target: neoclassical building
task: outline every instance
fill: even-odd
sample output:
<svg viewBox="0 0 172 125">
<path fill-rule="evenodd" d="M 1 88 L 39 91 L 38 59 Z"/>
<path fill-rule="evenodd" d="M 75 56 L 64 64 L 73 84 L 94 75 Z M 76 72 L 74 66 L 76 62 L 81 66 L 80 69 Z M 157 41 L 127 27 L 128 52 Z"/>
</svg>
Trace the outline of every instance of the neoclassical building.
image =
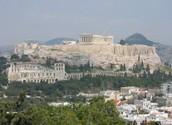
<svg viewBox="0 0 172 125">
<path fill-rule="evenodd" d="M 54 67 L 50 68 L 42 66 L 42 65 L 31 63 L 23 63 L 19 62 L 17 63 L 11 63 L 11 64 L 7 71 L 8 77 L 8 79 L 9 83 L 13 81 L 20 81 L 24 83 L 26 82 L 30 82 L 41 83 L 39 82 L 44 81 L 50 83 L 54 83 L 58 81 L 65 80 L 66 80 L 68 79 L 68 75 L 65 71 L 65 64 L 61 62 L 57 63 L 54 64 Z"/>
</svg>

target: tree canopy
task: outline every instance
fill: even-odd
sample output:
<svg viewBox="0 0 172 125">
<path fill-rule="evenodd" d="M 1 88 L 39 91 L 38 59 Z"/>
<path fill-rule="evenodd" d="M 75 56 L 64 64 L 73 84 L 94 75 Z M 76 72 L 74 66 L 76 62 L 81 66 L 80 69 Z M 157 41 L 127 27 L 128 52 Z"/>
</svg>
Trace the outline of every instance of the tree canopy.
<svg viewBox="0 0 172 125">
<path fill-rule="evenodd" d="M 33 105 L 26 108 L 20 111 L 16 112 L 16 107 L 20 107 L 25 100 L 25 97 L 26 93 L 22 93 L 17 101 L 13 103 L 7 102 L 9 103 L 0 103 L 0 124 L 3 125 L 55 125 L 105 125 L 121 125 L 125 124 L 125 121 L 120 117 L 115 104 L 111 101 L 105 102 L 104 98 L 100 97 L 95 98 L 91 99 L 87 105 L 81 104 L 73 104 L 69 106 L 61 106 L 57 107 L 38 105 Z"/>
<path fill-rule="evenodd" d="M 19 60 L 20 58 L 17 54 L 13 54 L 12 56 L 11 54 L 11 60 Z"/>
<path fill-rule="evenodd" d="M 126 44 L 125 40 L 121 39 L 120 42 L 121 45 L 125 45 Z"/>
</svg>

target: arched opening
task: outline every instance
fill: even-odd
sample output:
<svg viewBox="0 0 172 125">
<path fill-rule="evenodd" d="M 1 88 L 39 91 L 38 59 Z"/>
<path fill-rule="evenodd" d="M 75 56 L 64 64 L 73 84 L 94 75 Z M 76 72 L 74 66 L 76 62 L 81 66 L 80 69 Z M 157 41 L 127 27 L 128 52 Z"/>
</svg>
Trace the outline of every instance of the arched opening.
<svg viewBox="0 0 172 125">
<path fill-rule="evenodd" d="M 40 82 L 41 83 L 44 81 L 41 79 Z"/>
<path fill-rule="evenodd" d="M 23 80 L 23 83 L 26 83 L 26 80 Z"/>
</svg>

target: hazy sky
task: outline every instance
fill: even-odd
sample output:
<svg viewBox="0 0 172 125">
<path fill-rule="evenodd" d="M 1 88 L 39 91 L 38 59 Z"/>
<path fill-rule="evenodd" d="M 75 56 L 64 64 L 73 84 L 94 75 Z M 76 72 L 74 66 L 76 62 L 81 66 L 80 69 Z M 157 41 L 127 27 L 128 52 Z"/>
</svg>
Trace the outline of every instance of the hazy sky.
<svg viewBox="0 0 172 125">
<path fill-rule="evenodd" d="M 153 41 L 162 43 L 172 45 L 172 0 L 0 0 L 0 44 L 2 45 L 13 44 L 21 42 L 25 40 L 32 39 L 44 41 L 59 37 L 65 37 L 78 38 L 80 33 L 90 33 L 108 35 L 113 35 L 117 43 L 120 39 L 124 39 L 133 34 L 137 32 L 143 34 L 149 39 Z"/>
</svg>

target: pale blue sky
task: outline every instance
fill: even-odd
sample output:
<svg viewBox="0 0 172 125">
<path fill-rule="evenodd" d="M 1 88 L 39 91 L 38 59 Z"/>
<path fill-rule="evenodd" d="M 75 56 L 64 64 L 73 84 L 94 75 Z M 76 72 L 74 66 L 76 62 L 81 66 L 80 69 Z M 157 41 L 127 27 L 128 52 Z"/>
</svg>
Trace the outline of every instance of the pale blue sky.
<svg viewBox="0 0 172 125">
<path fill-rule="evenodd" d="M 78 38 L 80 33 L 86 33 L 90 32 L 95 34 L 114 35 L 115 40 L 117 43 L 120 39 L 124 39 L 133 34 L 137 32 L 143 34 L 149 39 L 153 41 L 167 44 L 172 46 L 172 0 L 0 0 L 0 41 L 1 45 L 13 44 L 21 42 L 28 39 L 33 39 L 42 41 L 46 41 L 58 37 L 65 37 Z"/>
</svg>

